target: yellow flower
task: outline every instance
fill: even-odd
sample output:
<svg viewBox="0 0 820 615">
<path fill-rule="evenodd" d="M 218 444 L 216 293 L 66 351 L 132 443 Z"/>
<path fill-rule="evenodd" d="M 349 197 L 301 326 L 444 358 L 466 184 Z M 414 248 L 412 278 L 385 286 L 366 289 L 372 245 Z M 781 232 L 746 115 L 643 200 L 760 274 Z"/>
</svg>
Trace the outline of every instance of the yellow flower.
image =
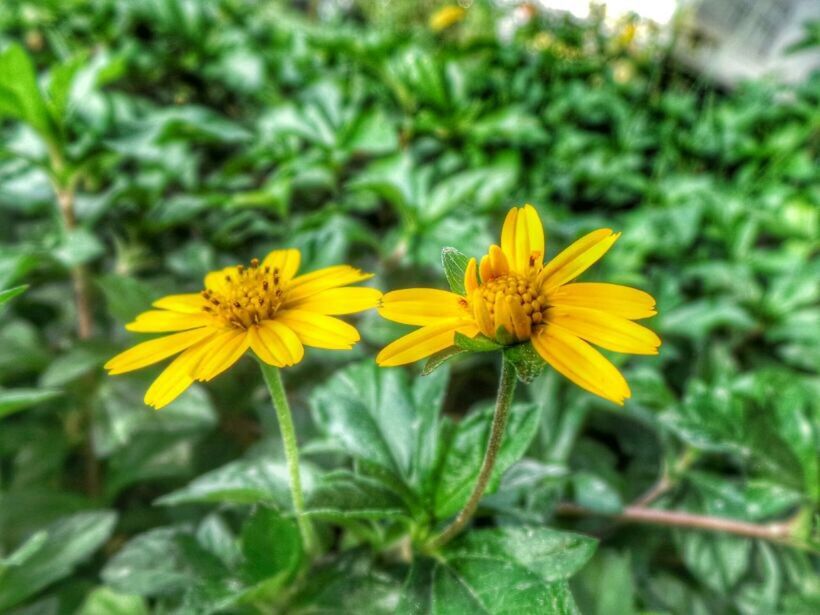
<svg viewBox="0 0 820 615">
<path fill-rule="evenodd" d="M 501 235 L 501 246 L 493 245 L 477 267 L 474 257 L 467 265 L 464 278 L 465 295 L 434 289 L 412 289 L 390 292 L 384 295 L 379 313 L 388 320 L 422 327 L 388 345 L 376 356 L 380 366 L 402 365 L 427 357 L 454 344 L 456 331 L 471 338 L 481 334 L 506 346 L 529 341 L 540 356 L 557 371 L 584 389 L 619 404 L 632 394 L 619 370 L 589 343 L 617 352 L 654 355 L 661 342 L 654 332 L 632 321 L 655 315 L 655 300 L 645 292 L 625 286 L 603 283 L 570 283 L 604 255 L 620 236 L 609 229 L 596 230 L 579 239 L 545 265 L 543 261 L 545 244 L 543 226 L 535 209 L 530 205 L 509 210 Z"/>
<path fill-rule="evenodd" d="M 296 277 L 301 253 L 294 249 L 272 251 L 261 264 L 255 258 L 248 267 L 234 266 L 206 274 L 202 293 L 169 295 L 153 303 L 155 309 L 141 314 L 125 328 L 137 332 L 172 334 L 139 344 L 109 360 L 105 366 L 111 375 L 121 374 L 148 366 L 178 354 L 152 384 L 145 395 L 145 403 L 158 409 L 171 402 L 195 381 L 209 381 L 230 367 L 250 348 L 260 360 L 277 367 L 291 366 L 302 360 L 305 346 L 330 349 L 350 349 L 361 337 L 353 326 L 333 316 L 353 313 L 376 307 L 382 294 L 378 290 L 364 287 L 342 288 L 373 276 L 347 265 L 337 265 Z"/>
<path fill-rule="evenodd" d="M 432 14 L 429 20 L 429 26 L 433 31 L 438 32 L 450 27 L 463 19 L 466 14 L 466 10 L 461 7 L 453 5 L 446 5 Z"/>
</svg>

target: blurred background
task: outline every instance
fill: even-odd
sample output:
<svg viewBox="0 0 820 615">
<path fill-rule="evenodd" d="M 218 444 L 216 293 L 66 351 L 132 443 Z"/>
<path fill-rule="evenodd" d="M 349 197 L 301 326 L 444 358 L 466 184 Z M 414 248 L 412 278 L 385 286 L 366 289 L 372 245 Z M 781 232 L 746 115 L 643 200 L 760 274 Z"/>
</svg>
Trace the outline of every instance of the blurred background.
<svg viewBox="0 0 820 615">
<path fill-rule="evenodd" d="M 617 246 L 587 277 L 645 288 L 657 298 L 660 314 L 649 323 L 665 340 L 659 356 L 620 361 L 635 396 L 618 411 L 549 373 L 518 393 L 542 405 L 541 427 L 516 475 L 533 482 L 507 481 L 488 504 L 554 526 L 586 532 L 603 539 L 595 556 L 572 583 L 582 613 L 820 613 L 816 524 L 820 487 L 820 336 L 818 236 L 820 113 L 820 6 L 815 0 L 615 1 L 593 5 L 583 2 L 320 0 L 290 3 L 241 0 L 3 0 L 0 4 L 0 285 L 0 507 L 0 613 L 212 612 L 215 602 L 187 593 L 205 574 L 188 551 L 145 539 L 178 524 L 204 524 L 213 506 L 155 506 L 154 500 L 231 461 L 281 455 L 276 440 L 263 438 L 257 408 L 269 402 L 250 359 L 206 387 L 196 386 L 160 414 L 141 404 L 152 371 L 111 379 L 100 369 L 106 359 L 136 340 L 122 326 L 161 294 L 197 291 L 205 272 L 289 245 L 301 249 L 305 269 L 346 262 L 376 273 L 380 289 L 444 284 L 439 253 L 447 245 L 478 257 L 497 236 L 507 208 L 529 201 L 546 222 L 548 258 L 584 232 L 604 226 L 624 232 Z M 790 523 L 787 544 L 648 525 L 615 524 L 604 518 L 657 486 L 657 505 L 756 523 Z M 313 389 L 350 361 L 366 359 L 403 329 L 367 315 L 358 321 L 364 340 L 352 354 L 315 352 L 286 375 L 301 439 L 322 452 L 310 406 Z M 480 355 L 454 364 L 444 410 L 456 418 L 494 393 L 497 364 Z M 601 515 L 571 515 L 573 505 Z M 143 536 L 128 560 L 119 555 Z"/>
</svg>

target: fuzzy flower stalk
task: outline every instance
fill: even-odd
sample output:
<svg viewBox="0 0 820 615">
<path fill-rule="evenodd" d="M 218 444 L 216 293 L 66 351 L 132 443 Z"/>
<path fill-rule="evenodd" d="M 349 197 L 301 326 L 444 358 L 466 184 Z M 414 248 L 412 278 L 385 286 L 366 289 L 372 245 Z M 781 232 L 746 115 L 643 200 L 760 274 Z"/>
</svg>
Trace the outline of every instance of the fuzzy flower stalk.
<svg viewBox="0 0 820 615">
<path fill-rule="evenodd" d="M 208 382 L 228 369 L 250 350 L 258 359 L 276 411 L 288 464 L 294 510 L 307 548 L 312 545 L 312 530 L 304 512 L 295 432 L 279 369 L 297 364 L 304 358 L 304 346 L 337 350 L 351 349 L 360 338 L 357 329 L 335 316 L 357 313 L 377 306 L 382 294 L 374 288 L 348 286 L 369 279 L 372 275 L 347 265 L 338 265 L 297 276 L 301 258 L 298 249 L 272 251 L 261 263 L 254 258 L 248 267 L 236 265 L 206 274 L 202 292 L 166 296 L 152 303 L 155 309 L 141 313 L 125 328 L 132 332 L 168 334 L 136 345 L 109 360 L 105 366 L 111 375 L 118 375 L 152 365 L 176 355 L 149 387 L 144 398 L 146 404 L 158 409 L 172 402 L 195 381 Z"/>
<path fill-rule="evenodd" d="M 472 339 L 480 338 L 506 348 L 529 343 L 541 359 L 579 387 L 621 406 L 631 394 L 629 386 L 617 368 L 593 346 L 620 353 L 656 355 L 661 342 L 655 333 L 635 321 L 656 315 L 655 299 L 642 290 L 609 283 L 574 282 L 577 278 L 606 254 L 621 235 L 609 229 L 599 229 L 580 238 L 545 264 L 545 237 L 543 225 L 534 207 L 526 205 L 508 212 L 502 229 L 500 245 L 492 245 L 480 261 L 471 258 L 464 269 L 463 294 L 437 289 L 408 289 L 385 293 L 378 313 L 390 321 L 420 327 L 385 347 L 376 358 L 379 365 L 387 367 L 407 364 L 431 356 L 455 345 L 458 333 Z M 466 523 L 477 505 L 491 472 L 513 391 L 507 371 L 512 369 L 505 357 L 490 444 L 472 498 L 454 523 L 460 524 L 454 533 L 449 527 L 437 542 L 442 545 Z"/>
</svg>

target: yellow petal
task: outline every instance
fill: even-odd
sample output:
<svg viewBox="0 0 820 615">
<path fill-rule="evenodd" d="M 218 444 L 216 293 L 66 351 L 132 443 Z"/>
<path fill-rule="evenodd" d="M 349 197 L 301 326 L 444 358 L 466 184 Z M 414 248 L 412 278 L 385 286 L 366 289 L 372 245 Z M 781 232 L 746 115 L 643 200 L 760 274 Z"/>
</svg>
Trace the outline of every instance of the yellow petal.
<svg viewBox="0 0 820 615">
<path fill-rule="evenodd" d="M 478 328 L 472 322 L 459 319 L 455 319 L 423 327 L 398 339 L 387 346 L 378 354 L 376 360 L 379 365 L 385 367 L 407 364 L 429 356 L 454 344 L 455 335 L 457 331 L 472 337 L 478 334 Z"/>
<path fill-rule="evenodd" d="M 302 300 L 294 302 L 289 305 L 295 309 L 311 311 L 329 315 L 339 315 L 356 313 L 377 307 L 382 296 L 381 292 L 377 289 L 364 287 L 351 287 L 347 288 L 335 288 L 322 291 Z"/>
<path fill-rule="evenodd" d="M 207 348 L 208 340 L 204 340 L 183 352 L 170 363 L 154 381 L 146 392 L 144 402 L 158 410 L 170 403 L 189 387 L 194 381 L 190 374 L 195 366 L 201 359 L 203 353 Z"/>
<path fill-rule="evenodd" d="M 655 355 L 661 342 L 657 335 L 649 329 L 622 317 L 591 309 L 574 307 L 554 307 L 548 310 L 548 322 L 557 324 L 586 341 L 612 351 L 634 354 Z"/>
<path fill-rule="evenodd" d="M 549 363 L 554 369 L 585 390 L 621 405 L 631 394 L 625 379 L 609 360 L 588 344 L 560 326 L 549 323 L 532 337 L 532 345 L 545 361 Z"/>
<path fill-rule="evenodd" d="M 250 345 L 259 358 L 269 364 L 279 367 L 291 366 L 301 361 L 304 355 L 304 348 L 297 336 L 291 329 L 279 322 L 269 320 L 249 329 Z"/>
<path fill-rule="evenodd" d="M 514 328 L 510 311 L 509 306 L 504 295 L 499 294 L 496 298 L 494 306 L 494 325 L 496 332 L 499 327 L 503 327 L 510 336 L 514 335 Z"/>
<path fill-rule="evenodd" d="M 621 233 L 614 233 L 609 229 L 600 229 L 590 233 L 573 243 L 545 265 L 539 277 L 542 289 L 546 290 L 566 283 L 572 280 L 582 273 L 600 259 L 609 249 L 619 237 Z"/>
<path fill-rule="evenodd" d="M 271 268 L 271 270 L 277 269 L 279 274 L 280 283 L 285 283 L 290 281 L 295 275 L 299 268 L 301 256 L 299 250 L 295 249 L 286 249 L 284 250 L 276 250 L 269 253 L 263 261 L 262 266 Z"/>
<path fill-rule="evenodd" d="M 200 293 L 191 293 L 189 294 L 180 294 L 167 296 L 153 302 L 152 306 L 162 309 L 185 313 L 199 313 L 203 311 L 203 307 L 207 305 L 207 302 Z"/>
<path fill-rule="evenodd" d="M 288 307 L 302 299 L 327 289 L 350 285 L 371 278 L 373 274 L 366 273 L 347 265 L 339 265 L 322 269 L 294 278 L 291 282 L 286 292 L 285 305 Z"/>
<path fill-rule="evenodd" d="M 495 338 L 495 327 L 486 304 L 482 296 L 480 289 L 476 289 L 473 293 L 472 300 L 474 318 L 478 327 L 483 334 L 490 338 Z"/>
<path fill-rule="evenodd" d="M 121 374 L 148 366 L 176 354 L 213 335 L 216 330 L 209 328 L 199 328 L 191 331 L 187 331 L 166 336 L 138 344 L 110 359 L 104 366 L 111 375 Z"/>
<path fill-rule="evenodd" d="M 478 288 L 477 267 L 476 259 L 473 256 L 469 261 L 465 269 L 464 282 L 465 291 L 467 296 L 471 296 L 474 290 Z"/>
<path fill-rule="evenodd" d="M 192 369 L 190 374 L 195 380 L 204 381 L 209 381 L 233 365 L 245 352 L 249 346 L 249 336 L 246 330 L 240 329 L 229 329 L 221 332 L 208 342 L 206 348 L 203 349 L 201 359 Z"/>
<path fill-rule="evenodd" d="M 561 286 L 549 294 L 548 300 L 551 305 L 562 306 L 575 306 L 596 309 L 632 320 L 647 318 L 656 315 L 655 300 L 650 294 L 643 291 L 625 286 L 605 283 L 574 283 Z"/>
<path fill-rule="evenodd" d="M 292 330 L 304 345 L 320 348 L 345 350 L 350 349 L 360 338 L 358 331 L 352 326 L 337 318 L 303 310 L 284 310 L 276 314 L 276 320 Z"/>
<path fill-rule="evenodd" d="M 489 256 L 493 277 L 498 277 L 506 275 L 509 273 L 510 267 L 506 257 L 500 247 L 496 245 L 492 245 L 490 248 L 488 256 Z"/>
<path fill-rule="evenodd" d="M 383 318 L 399 323 L 423 326 L 437 323 L 444 319 L 462 318 L 466 315 L 466 302 L 464 298 L 452 292 L 435 289 L 406 289 L 386 293 L 382 298 L 382 304 L 378 311 Z"/>
<path fill-rule="evenodd" d="M 489 255 L 484 255 L 480 261 L 479 270 L 481 281 L 485 283 L 493 279 L 493 271 Z"/>
<path fill-rule="evenodd" d="M 501 243 L 501 248 L 506 256 L 512 270 L 526 275 L 532 267 L 540 267 L 543 259 L 545 244 L 543 225 L 537 212 L 532 205 L 528 204 L 521 208 L 513 208 L 509 211 L 502 228 Z"/>
<path fill-rule="evenodd" d="M 187 314 L 178 312 L 162 310 L 151 310 L 140 314 L 134 321 L 125 325 L 126 330 L 137 332 L 171 332 L 199 328 L 212 323 L 212 318 L 205 313 Z"/>
<path fill-rule="evenodd" d="M 239 277 L 239 270 L 237 266 L 230 266 L 219 270 L 210 272 L 205 275 L 203 283 L 206 289 L 217 291 L 223 291 L 230 286 L 231 281 L 236 281 Z"/>
<path fill-rule="evenodd" d="M 518 341 L 523 341 L 529 339 L 531 332 L 531 319 L 527 316 L 519 302 L 511 297 L 508 297 L 507 300 L 509 313 L 510 312 L 514 335 Z"/>
</svg>

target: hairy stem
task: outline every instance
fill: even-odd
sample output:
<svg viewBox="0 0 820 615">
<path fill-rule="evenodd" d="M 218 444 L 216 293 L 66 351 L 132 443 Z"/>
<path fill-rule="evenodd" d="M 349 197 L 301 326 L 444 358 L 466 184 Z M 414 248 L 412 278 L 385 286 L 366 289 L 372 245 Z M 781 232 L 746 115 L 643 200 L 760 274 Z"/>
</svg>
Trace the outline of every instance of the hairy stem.
<svg viewBox="0 0 820 615">
<path fill-rule="evenodd" d="M 671 527 L 697 529 L 771 541 L 784 544 L 790 544 L 792 526 L 790 522 L 779 522 L 760 524 L 685 512 L 654 509 L 639 505 L 626 506 L 620 513 L 603 513 L 565 502 L 556 508 L 556 514 L 570 516 L 603 516 L 619 522 L 628 523 L 641 523 Z"/>
<path fill-rule="evenodd" d="M 489 438 L 480 470 L 472 492 L 467 502 L 451 523 L 437 536 L 430 541 L 428 546 L 431 550 L 439 548 L 447 543 L 462 531 L 474 514 L 491 477 L 497 455 L 501 445 L 514 393 L 516 382 L 515 368 L 505 358 L 502 362 L 502 369 L 497 396 L 496 405 Z"/>
<path fill-rule="evenodd" d="M 297 440 L 291 412 L 283 385 L 279 369 L 259 361 L 261 370 L 272 400 L 280 430 L 289 473 L 292 502 L 294 511 L 305 548 L 308 553 L 313 552 L 315 542 L 313 528 L 309 520 L 304 514 L 304 498 L 301 483 Z"/>
</svg>

